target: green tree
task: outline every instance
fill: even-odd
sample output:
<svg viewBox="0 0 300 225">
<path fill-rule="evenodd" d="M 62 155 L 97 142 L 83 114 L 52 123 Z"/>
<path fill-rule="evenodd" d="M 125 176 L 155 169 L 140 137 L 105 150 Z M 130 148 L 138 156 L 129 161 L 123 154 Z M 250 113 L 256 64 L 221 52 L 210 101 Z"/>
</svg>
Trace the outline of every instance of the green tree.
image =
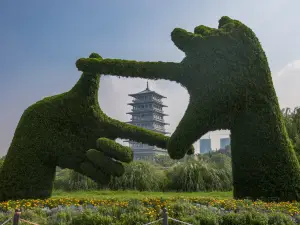
<svg viewBox="0 0 300 225">
<path fill-rule="evenodd" d="M 135 161 L 125 166 L 125 173 L 120 177 L 113 177 L 108 185 L 109 189 L 118 190 L 127 190 L 125 189 L 144 191 L 160 191 L 164 190 L 167 182 L 167 178 L 165 173 L 158 165 L 153 162 L 148 161 L 139 161 Z"/>
<path fill-rule="evenodd" d="M 295 107 L 293 110 L 289 108 L 284 108 L 281 110 L 282 112 L 288 135 L 293 145 L 299 160 L 300 154 L 300 107 Z"/>
<path fill-rule="evenodd" d="M 168 187 L 170 190 L 191 192 L 194 191 L 227 191 L 232 189 L 232 175 L 231 166 L 225 165 L 229 163 L 224 161 L 229 161 L 230 164 L 230 158 L 224 155 L 218 154 L 218 155 L 212 153 L 211 158 L 205 159 L 191 159 L 188 161 L 179 163 L 169 169 L 167 174 L 170 182 Z"/>
<path fill-rule="evenodd" d="M 154 157 L 154 161 L 159 165 L 163 167 L 169 167 L 173 165 L 177 162 L 179 161 L 177 160 L 175 160 L 171 159 L 169 155 L 157 155 L 155 156 Z"/>
</svg>

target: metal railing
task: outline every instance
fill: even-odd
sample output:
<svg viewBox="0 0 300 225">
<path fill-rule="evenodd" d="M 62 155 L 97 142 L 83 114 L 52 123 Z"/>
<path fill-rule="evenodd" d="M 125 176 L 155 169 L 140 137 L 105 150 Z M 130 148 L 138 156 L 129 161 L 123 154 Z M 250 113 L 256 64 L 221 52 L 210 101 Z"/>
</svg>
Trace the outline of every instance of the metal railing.
<svg viewBox="0 0 300 225">
<path fill-rule="evenodd" d="M 168 225 L 168 221 L 171 220 L 178 223 L 188 225 L 194 225 L 189 223 L 188 223 L 168 216 L 168 213 L 166 208 L 163 208 L 162 210 L 161 217 L 163 218 L 160 218 L 154 221 L 149 222 L 143 225 L 147 225 L 156 224 L 161 221 L 162 221 L 162 225 Z M 15 212 L 14 217 L 12 217 L 8 219 L 0 225 L 4 225 L 8 223 L 9 221 L 13 220 L 13 225 L 19 225 L 19 222 L 22 222 L 34 225 L 38 225 L 38 224 L 21 218 L 21 211 L 18 209 L 16 209 Z"/>
<path fill-rule="evenodd" d="M 20 209 L 16 209 L 15 212 L 14 216 L 8 219 L 4 222 L 1 224 L 0 225 L 4 225 L 8 223 L 11 220 L 13 220 L 13 225 L 19 225 L 19 222 L 22 222 L 34 225 L 38 225 L 39 224 L 29 221 L 19 218 L 21 217 L 21 213 Z"/>
<path fill-rule="evenodd" d="M 13 217 L 10 218 L 6 220 L 6 221 L 1 224 L 2 225 L 4 225 L 10 221 Z"/>
</svg>

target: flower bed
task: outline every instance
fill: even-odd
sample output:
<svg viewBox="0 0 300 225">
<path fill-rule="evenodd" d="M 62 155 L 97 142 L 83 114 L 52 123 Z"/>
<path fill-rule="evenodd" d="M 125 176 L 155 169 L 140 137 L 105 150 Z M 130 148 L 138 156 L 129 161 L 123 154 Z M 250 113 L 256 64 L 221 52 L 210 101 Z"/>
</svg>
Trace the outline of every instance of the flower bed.
<svg viewBox="0 0 300 225">
<path fill-rule="evenodd" d="M 204 197 L 194 198 L 172 197 L 170 198 L 146 198 L 141 200 L 133 199 L 129 200 L 107 199 L 100 200 L 92 199 L 60 198 L 54 198 L 43 200 L 25 200 L 1 202 L 0 209 L 5 217 L 1 216 L 3 220 L 13 213 L 15 208 L 20 208 L 27 219 L 34 219 L 36 223 L 39 217 L 26 217 L 29 211 L 36 212 L 41 218 L 44 218 L 43 222 L 39 221 L 40 224 L 57 224 L 57 220 L 66 220 L 64 224 L 77 224 L 73 221 L 81 220 L 88 220 L 89 218 L 98 219 L 97 221 L 106 224 L 102 221 L 111 221 L 107 224 L 141 224 L 161 218 L 161 208 L 167 208 L 169 216 L 190 222 L 198 223 L 199 220 L 208 219 L 216 222 L 210 224 L 224 224 L 219 221 L 233 220 L 237 217 L 242 217 L 238 220 L 244 220 L 249 224 L 249 218 L 258 218 L 262 221 L 256 224 L 274 224 L 272 223 L 264 223 L 263 221 L 278 220 L 278 216 L 292 222 L 282 224 L 297 224 L 300 212 L 300 206 L 298 202 L 292 202 L 268 203 L 259 201 L 224 199 L 202 198 Z M 48 221 L 47 217 L 51 218 L 56 218 L 54 223 Z M 59 218 L 64 214 L 63 218 Z"/>
<path fill-rule="evenodd" d="M 261 201 L 240 200 L 228 199 L 221 199 L 205 198 L 201 197 L 197 198 L 193 197 L 188 198 L 178 197 L 172 197 L 168 198 L 147 198 L 140 200 L 130 200 L 104 199 L 106 200 L 67 198 L 52 198 L 44 200 L 21 200 L 1 202 L 0 205 L 0 211 L 10 211 L 16 208 L 28 209 L 32 209 L 37 207 L 42 208 L 47 208 L 51 209 L 60 206 L 85 206 L 89 205 L 94 206 L 105 206 L 128 207 L 128 204 L 132 201 L 138 202 L 142 203 L 145 207 L 150 208 L 161 208 L 167 206 L 169 203 L 181 201 L 188 202 L 196 204 L 209 206 L 221 209 L 229 210 L 229 211 L 254 209 L 259 211 L 280 212 L 293 216 L 300 214 L 300 204 L 297 202 L 278 202 L 280 203 L 273 202 L 269 203 Z"/>
</svg>

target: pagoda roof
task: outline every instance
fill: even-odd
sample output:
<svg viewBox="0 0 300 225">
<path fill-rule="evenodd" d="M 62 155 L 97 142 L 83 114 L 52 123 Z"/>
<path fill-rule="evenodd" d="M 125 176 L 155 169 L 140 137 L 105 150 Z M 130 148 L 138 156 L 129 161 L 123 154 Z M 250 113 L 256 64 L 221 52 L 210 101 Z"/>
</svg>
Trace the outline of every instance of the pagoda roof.
<svg viewBox="0 0 300 225">
<path fill-rule="evenodd" d="M 148 81 L 147 80 L 147 85 L 146 89 L 140 92 L 133 94 L 129 94 L 128 96 L 134 97 L 138 96 L 143 95 L 153 94 L 161 98 L 166 98 L 165 96 L 161 95 L 156 92 L 149 89 Z"/>
<path fill-rule="evenodd" d="M 144 123 L 155 122 L 166 125 L 171 125 L 169 123 L 165 123 L 165 122 L 153 119 L 149 120 L 132 120 L 126 123 L 132 124 L 130 123 Z"/>
<path fill-rule="evenodd" d="M 169 107 L 165 105 L 154 100 L 146 100 L 144 101 L 140 101 L 128 103 L 127 105 L 132 105 L 132 106 L 141 104 L 150 103 L 154 103 L 160 106 L 165 107 Z"/>
<path fill-rule="evenodd" d="M 150 109 L 146 110 L 142 110 L 138 111 L 139 110 L 128 112 L 125 114 L 133 115 L 145 113 L 152 113 L 154 112 L 160 115 L 164 116 L 168 116 L 168 114 L 166 114 L 160 111 L 156 110 L 151 110 L 153 109 L 149 110 Z"/>
</svg>

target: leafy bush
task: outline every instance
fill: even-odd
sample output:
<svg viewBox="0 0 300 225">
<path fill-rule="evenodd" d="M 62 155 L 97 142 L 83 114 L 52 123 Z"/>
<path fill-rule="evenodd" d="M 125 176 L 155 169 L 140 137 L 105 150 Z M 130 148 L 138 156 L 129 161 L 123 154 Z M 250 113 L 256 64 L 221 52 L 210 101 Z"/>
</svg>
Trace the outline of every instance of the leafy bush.
<svg viewBox="0 0 300 225">
<path fill-rule="evenodd" d="M 154 157 L 154 162 L 163 167 L 170 167 L 174 165 L 176 163 L 182 160 L 174 160 L 169 157 L 171 156 L 165 155 L 158 155 Z"/>
<path fill-rule="evenodd" d="M 219 169 L 223 169 L 231 174 L 232 171 L 231 158 L 223 154 L 219 153 L 213 153 L 210 158 L 207 159 L 208 163 L 215 165 L 215 167 Z"/>
<path fill-rule="evenodd" d="M 241 213 L 231 213 L 227 214 L 222 217 L 222 222 L 221 220 L 220 225 L 268 225 L 268 217 L 264 214 L 256 212 L 243 212 Z"/>
<path fill-rule="evenodd" d="M 126 214 L 122 214 L 120 218 L 119 224 L 122 225 L 120 224 L 140 225 L 146 224 L 148 221 L 148 219 L 146 215 L 136 212 L 132 212 L 134 213 Z"/>
<path fill-rule="evenodd" d="M 88 190 L 96 189 L 98 185 L 94 181 L 87 177 L 72 170 L 66 169 L 59 171 L 60 176 L 56 176 L 56 178 L 54 182 L 54 189 L 58 189 L 66 191 Z"/>
<path fill-rule="evenodd" d="M 269 215 L 269 219 L 268 224 L 271 225 L 291 225 L 295 224 L 289 216 L 285 214 L 281 213 L 273 213 Z"/>
<path fill-rule="evenodd" d="M 109 225 L 113 224 L 114 220 L 112 217 L 106 215 L 102 215 L 98 213 L 96 213 L 91 210 L 87 210 L 81 213 L 77 216 L 72 219 L 72 225 L 93 225 L 98 224 L 105 225 Z"/>
<path fill-rule="evenodd" d="M 70 190 L 85 190 L 96 189 L 97 187 L 97 183 L 93 181 L 93 180 L 88 177 L 76 172 L 72 170 L 70 172 L 70 179 L 69 183 L 70 187 Z"/>
<path fill-rule="evenodd" d="M 11 215 L 2 213 L 0 213 L 0 224 L 4 223 L 6 221 L 10 218 L 11 218 Z"/>
<path fill-rule="evenodd" d="M 214 213 L 208 210 L 202 210 L 200 213 L 195 216 L 195 219 L 199 224 L 204 225 L 218 225 L 219 223 L 220 216 L 216 213 Z"/>
<path fill-rule="evenodd" d="M 215 213 L 208 209 L 207 209 L 202 208 L 197 210 L 197 214 L 190 216 L 185 217 L 181 217 L 181 220 L 185 222 L 193 224 L 210 225 L 219 225 L 219 220 L 220 222 L 221 216 L 217 213 Z"/>
<path fill-rule="evenodd" d="M 167 182 L 167 178 L 163 170 L 160 170 L 152 163 L 144 161 L 135 161 L 125 166 L 125 172 L 123 176 L 119 177 L 112 178 L 112 179 L 108 186 L 109 188 L 114 190 L 118 190 L 122 189 L 123 190 L 127 189 L 143 191 L 156 191 L 163 190 L 165 187 Z"/>
<path fill-rule="evenodd" d="M 231 161 L 230 157 L 222 154 L 214 153 L 210 157 L 199 155 L 200 156 L 187 157 L 183 160 L 174 162 L 171 167 L 167 170 L 163 168 L 159 165 L 152 161 L 135 161 L 129 164 L 125 165 L 125 172 L 123 176 L 112 178 L 108 185 L 98 185 L 88 177 L 67 169 L 57 169 L 59 176 L 56 177 L 53 188 L 66 191 L 87 190 L 92 190 L 102 188 L 108 188 L 114 190 L 122 190 L 157 191 L 177 190 L 180 191 L 226 191 L 232 189 Z M 160 157 L 160 163 L 167 165 L 170 162 L 164 162 L 165 157 Z"/>
<path fill-rule="evenodd" d="M 220 191 L 231 190 L 232 186 L 232 182 L 231 173 L 227 168 L 222 169 L 215 164 L 199 159 L 201 160 L 197 160 L 189 161 L 176 165 L 170 170 L 168 172 L 168 177 L 170 181 L 169 188 L 173 190 L 182 191 L 190 191 L 188 192 L 195 191 Z"/>
<path fill-rule="evenodd" d="M 43 223 L 45 224 L 50 225 L 57 225 L 55 224 L 63 225 L 72 224 L 72 220 L 78 215 L 78 212 L 68 208 L 64 208 L 66 209 L 61 210 L 56 213 L 54 213 L 47 217 L 47 223 Z M 35 220 L 31 220 L 34 221 L 35 223 Z"/>
<path fill-rule="evenodd" d="M 168 206 L 168 213 L 171 217 L 181 219 L 185 217 L 185 216 L 192 215 L 196 214 L 199 210 L 199 208 L 198 208 L 186 201 L 178 200 L 177 201 L 173 203 L 169 203 Z"/>
</svg>

